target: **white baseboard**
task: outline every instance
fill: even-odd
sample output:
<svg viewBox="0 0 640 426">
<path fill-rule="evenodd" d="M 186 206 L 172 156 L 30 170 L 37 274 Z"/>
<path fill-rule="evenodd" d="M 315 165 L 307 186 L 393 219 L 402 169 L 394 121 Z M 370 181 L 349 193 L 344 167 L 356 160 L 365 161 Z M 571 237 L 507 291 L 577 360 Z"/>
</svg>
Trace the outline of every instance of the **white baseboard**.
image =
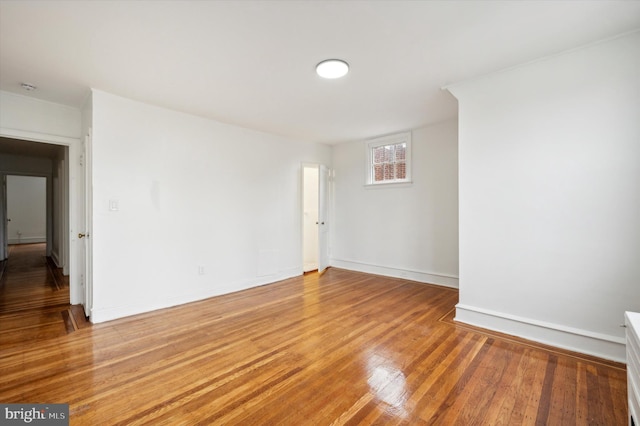
<svg viewBox="0 0 640 426">
<path fill-rule="evenodd" d="M 301 267 L 297 267 L 287 269 L 266 277 L 260 277 L 253 279 L 231 284 L 234 290 L 230 291 L 213 290 L 210 288 L 196 292 L 162 300 L 145 300 L 146 303 L 137 303 L 113 307 L 98 308 L 94 306 L 91 311 L 90 318 L 92 323 L 100 323 L 171 307 L 207 299 L 213 297 L 245 290 L 251 288 L 276 282 L 296 276 L 302 275 Z"/>
<path fill-rule="evenodd" d="M 61 264 L 60 259 L 58 253 L 54 250 L 52 250 L 51 255 L 50 257 L 58 268 L 61 268 Z"/>
<path fill-rule="evenodd" d="M 456 304 L 456 310 L 455 321 L 511 335 L 541 343 L 622 363 L 626 361 L 625 340 L 618 337 L 526 318 L 462 304 Z"/>
<path fill-rule="evenodd" d="M 338 268 L 356 271 L 391 277 L 404 279 L 431 284 L 454 288 L 459 288 L 458 284 L 459 280 L 457 276 L 435 273 L 402 269 L 398 268 L 375 265 L 362 262 L 331 258 L 330 265 Z"/>
<path fill-rule="evenodd" d="M 46 241 L 46 237 L 22 237 L 20 238 L 9 238 L 8 240 L 8 244 L 26 244 L 41 243 L 45 243 Z"/>
</svg>

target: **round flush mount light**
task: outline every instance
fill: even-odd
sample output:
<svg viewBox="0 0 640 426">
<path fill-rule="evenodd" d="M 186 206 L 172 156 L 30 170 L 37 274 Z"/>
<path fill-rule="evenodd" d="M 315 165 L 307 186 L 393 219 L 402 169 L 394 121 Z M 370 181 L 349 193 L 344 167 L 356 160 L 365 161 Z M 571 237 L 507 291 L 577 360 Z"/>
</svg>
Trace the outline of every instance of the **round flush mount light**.
<svg viewBox="0 0 640 426">
<path fill-rule="evenodd" d="M 35 90 L 37 87 L 33 84 L 27 83 L 22 81 L 21 86 L 24 90 L 31 91 Z"/>
<path fill-rule="evenodd" d="M 349 69 L 348 63 L 342 60 L 338 59 L 329 59 L 319 63 L 316 67 L 316 71 L 318 75 L 324 78 L 329 79 L 333 79 L 340 78 L 344 76 L 348 73 Z"/>
</svg>

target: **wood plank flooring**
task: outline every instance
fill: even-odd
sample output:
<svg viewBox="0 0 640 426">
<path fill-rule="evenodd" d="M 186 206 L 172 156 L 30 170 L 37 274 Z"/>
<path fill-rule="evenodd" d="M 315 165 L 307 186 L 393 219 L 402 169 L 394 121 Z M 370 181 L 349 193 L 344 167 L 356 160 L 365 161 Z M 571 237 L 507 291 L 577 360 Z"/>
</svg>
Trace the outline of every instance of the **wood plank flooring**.
<svg viewBox="0 0 640 426">
<path fill-rule="evenodd" d="M 63 336 L 82 326 L 88 326 L 80 307 L 69 306 L 69 290 L 68 277 L 64 277 L 61 272 L 45 254 L 45 244 L 9 245 L 9 260 L 4 262 L 4 269 L 0 279 L 0 348 L 5 349 L 12 346 L 19 346 L 27 342 L 44 340 L 52 337 Z"/>
<path fill-rule="evenodd" d="M 71 425 L 201 425 L 224 424 L 257 425 L 430 424 L 449 425 L 627 425 L 625 366 L 455 324 L 450 320 L 458 295 L 456 290 L 330 268 L 324 275 L 311 274 L 212 299 L 61 333 L 45 334 L 19 344 L 0 342 L 0 402 L 21 403 L 25 402 L 70 403 Z M 12 327 L 2 319 L 2 331 Z"/>
<path fill-rule="evenodd" d="M 16 312 L 36 308 L 69 305 L 69 289 L 68 280 L 56 273 L 47 264 L 45 253 L 46 248 L 45 244 L 9 245 L 9 258 L 6 263 L 0 284 L 0 313 Z"/>
</svg>

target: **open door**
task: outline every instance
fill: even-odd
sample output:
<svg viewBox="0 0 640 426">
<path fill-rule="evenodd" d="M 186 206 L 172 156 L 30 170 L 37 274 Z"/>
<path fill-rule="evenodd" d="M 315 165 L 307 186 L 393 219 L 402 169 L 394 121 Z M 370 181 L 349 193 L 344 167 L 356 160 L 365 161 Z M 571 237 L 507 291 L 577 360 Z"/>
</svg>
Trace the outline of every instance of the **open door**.
<svg viewBox="0 0 640 426">
<path fill-rule="evenodd" d="M 327 167 L 320 164 L 319 171 L 318 194 L 319 197 L 318 202 L 318 272 L 321 273 L 325 271 L 329 265 L 328 240 L 328 210 L 327 193 L 329 177 L 329 171 Z"/>
<path fill-rule="evenodd" d="M 82 225 L 77 228 L 81 230 L 77 236 L 79 242 L 78 247 L 78 260 L 82 263 L 78 268 L 81 274 L 80 282 L 83 294 L 83 304 L 85 316 L 90 317 L 93 303 L 92 280 L 92 247 L 91 240 L 92 218 L 92 211 L 91 148 L 91 131 L 90 129 L 83 142 L 80 162 L 83 187 L 83 199 L 79 203 L 79 215 Z"/>
<path fill-rule="evenodd" d="M 319 166 L 316 164 L 303 164 L 302 170 L 303 210 L 302 224 L 303 226 L 303 272 L 306 273 L 318 270 L 318 231 L 319 233 L 318 209 L 319 193 L 318 195 Z"/>
<path fill-rule="evenodd" d="M 11 219 L 7 217 L 7 191 L 6 174 L 2 174 L 0 177 L 0 183 L 1 187 L 0 192 L 0 255 L 0 261 L 5 261 L 8 257 L 8 221 Z"/>
</svg>

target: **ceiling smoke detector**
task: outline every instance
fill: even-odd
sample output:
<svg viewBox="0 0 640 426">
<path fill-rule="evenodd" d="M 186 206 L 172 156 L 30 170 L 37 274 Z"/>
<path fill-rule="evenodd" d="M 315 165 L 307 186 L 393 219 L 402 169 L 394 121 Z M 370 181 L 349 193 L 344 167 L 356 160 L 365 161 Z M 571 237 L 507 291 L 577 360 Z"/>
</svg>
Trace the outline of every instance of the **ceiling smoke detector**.
<svg viewBox="0 0 640 426">
<path fill-rule="evenodd" d="M 22 81 L 21 86 L 24 90 L 31 91 L 35 90 L 37 88 L 35 85 L 28 83 L 23 82 Z"/>
</svg>

